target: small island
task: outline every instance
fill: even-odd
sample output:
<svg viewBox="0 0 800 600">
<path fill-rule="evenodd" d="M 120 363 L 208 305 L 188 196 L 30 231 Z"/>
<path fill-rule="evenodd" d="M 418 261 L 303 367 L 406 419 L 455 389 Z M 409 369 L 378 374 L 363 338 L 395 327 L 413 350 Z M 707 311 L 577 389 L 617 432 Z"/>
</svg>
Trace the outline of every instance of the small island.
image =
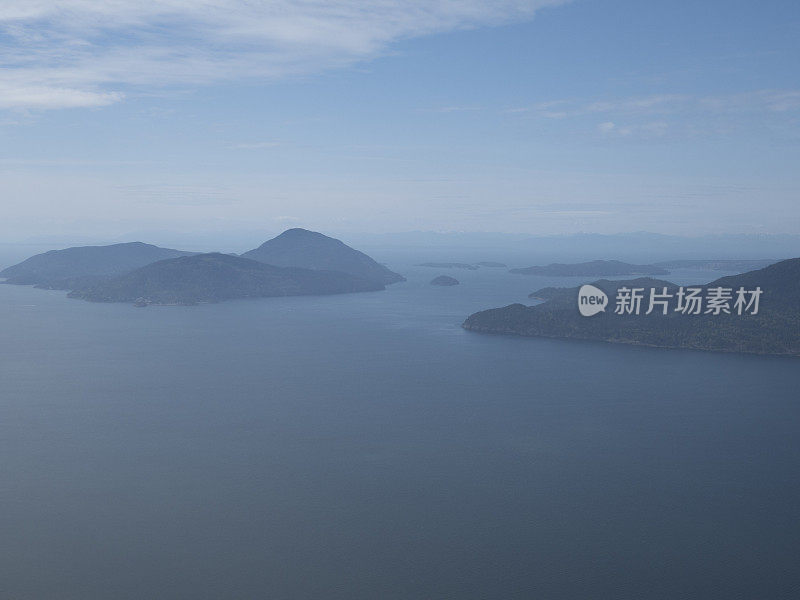
<svg viewBox="0 0 800 600">
<path fill-rule="evenodd" d="M 439 286 L 453 286 L 461 284 L 458 280 L 452 277 L 444 275 L 441 275 L 430 281 L 430 285 Z"/>
</svg>

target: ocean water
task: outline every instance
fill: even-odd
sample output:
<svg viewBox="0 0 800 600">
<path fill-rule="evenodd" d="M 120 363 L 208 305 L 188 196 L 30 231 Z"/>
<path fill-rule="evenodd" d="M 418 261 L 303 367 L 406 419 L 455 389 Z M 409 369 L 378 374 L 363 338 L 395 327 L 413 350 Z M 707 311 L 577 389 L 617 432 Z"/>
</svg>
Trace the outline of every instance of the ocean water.
<svg viewBox="0 0 800 600">
<path fill-rule="evenodd" d="M 17 600 L 160 599 L 460 599 L 796 599 L 800 583 L 797 556 L 800 539 L 800 368 L 798 360 L 482 335 L 463 331 L 459 324 L 474 310 L 523 301 L 536 288 L 574 281 L 512 276 L 503 270 L 447 271 L 391 264 L 410 279 L 383 292 L 341 296 L 250 300 L 192 307 L 137 307 L 67 300 L 64 293 L 0 284 L 0 598 Z M 721 275 L 686 270 L 670 278 L 681 283 L 701 283 Z M 431 287 L 426 282 L 444 272 L 463 281 L 453 288 Z"/>
</svg>

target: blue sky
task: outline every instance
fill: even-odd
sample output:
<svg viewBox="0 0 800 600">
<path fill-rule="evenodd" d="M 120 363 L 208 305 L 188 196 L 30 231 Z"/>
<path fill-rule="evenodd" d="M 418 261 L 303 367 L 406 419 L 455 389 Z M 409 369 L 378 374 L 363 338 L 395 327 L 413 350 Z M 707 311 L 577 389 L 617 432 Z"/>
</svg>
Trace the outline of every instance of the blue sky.
<svg viewBox="0 0 800 600">
<path fill-rule="evenodd" d="M 31 0 L 4 3 L 0 10 L 0 194 L 2 200 L 0 235 L 10 240 L 57 234 L 123 236 L 130 231 L 232 231 L 303 226 L 330 232 L 434 230 L 547 233 L 648 231 L 690 234 L 734 232 L 800 233 L 800 6 L 795 2 L 708 1 L 667 3 L 604 0 L 423 2 L 396 0 L 265 2 L 167 0 L 159 3 Z"/>
</svg>

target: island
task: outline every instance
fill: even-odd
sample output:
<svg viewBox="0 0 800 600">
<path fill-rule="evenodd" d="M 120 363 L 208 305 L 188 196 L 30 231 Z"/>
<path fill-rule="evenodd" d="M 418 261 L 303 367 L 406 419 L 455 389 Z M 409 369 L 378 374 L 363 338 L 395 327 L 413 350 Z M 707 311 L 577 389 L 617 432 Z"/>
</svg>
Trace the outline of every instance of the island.
<svg viewBox="0 0 800 600">
<path fill-rule="evenodd" d="M 390 270 L 367 255 L 346 245 L 341 241 L 317 232 L 310 231 L 300 228 L 294 228 L 285 231 L 278 236 L 265 242 L 257 248 L 244 253 L 242 257 L 279 267 L 296 267 L 306 269 L 337 271 L 385 285 L 406 281 L 403 276 Z"/>
<path fill-rule="evenodd" d="M 655 275 L 665 275 L 670 272 L 662 267 L 655 265 L 637 265 L 614 260 L 597 260 L 588 262 L 573 264 L 554 263 L 546 266 L 535 266 L 510 269 L 511 273 L 527 275 L 552 276 L 578 276 L 597 277 Z"/>
<path fill-rule="evenodd" d="M 476 264 L 481 267 L 494 268 L 507 268 L 506 264 L 499 262 L 487 261 L 477 262 Z"/>
<path fill-rule="evenodd" d="M 33 256 L 20 263 L 0 271 L 0 278 L 6 278 L 6 284 L 31 285 L 42 288 L 68 290 L 91 285 L 113 276 L 122 274 L 156 261 L 190 255 L 194 253 L 160 247 L 140 242 L 131 242 L 110 245 L 73 247 L 60 250 L 54 250 Z"/>
<path fill-rule="evenodd" d="M 384 290 L 384 284 L 336 271 L 312 270 L 293 267 L 277 267 L 242 257 L 216 253 L 208 253 L 158 261 L 121 276 L 111 278 L 94 285 L 71 291 L 68 296 L 95 302 L 131 302 L 138 306 L 159 305 L 189 305 L 243 298 L 336 294 Z"/>
<path fill-rule="evenodd" d="M 100 301 L 132 301 L 141 306 L 170 303 L 193 303 L 238 297 L 340 293 L 384 289 L 385 285 L 406 280 L 367 255 L 323 234 L 295 228 L 287 231 L 239 257 L 217 253 L 203 254 L 160 247 L 140 242 L 66 248 L 33 256 L 0 272 L 2 283 L 28 285 L 49 289 L 72 290 L 71 297 Z M 163 262 L 173 259 L 204 256 L 196 261 Z M 203 271 L 211 278 L 205 283 L 196 278 Z M 227 293 L 223 288 L 226 284 L 232 287 Z M 152 269 L 141 269 L 158 264 Z"/>
<path fill-rule="evenodd" d="M 469 316 L 463 324 L 463 328 L 475 332 L 598 341 L 659 347 L 731 352 L 800 356 L 800 258 L 793 258 L 757 270 L 721 278 L 701 286 L 699 294 L 705 297 L 719 289 L 730 290 L 735 299 L 737 290 L 761 290 L 758 312 L 754 314 L 737 314 L 731 301 L 730 312 L 685 314 L 671 307 L 665 315 L 660 306 L 650 314 L 644 314 L 649 299 L 643 299 L 642 314 L 616 314 L 615 301 L 621 288 L 655 289 L 657 293 L 677 297 L 682 288 L 671 282 L 649 278 L 619 281 L 599 280 L 592 284 L 608 297 L 607 309 L 588 317 L 581 315 L 578 309 L 578 288 L 548 288 L 534 292 L 534 296 L 547 299 L 544 303 L 533 306 L 518 304 L 482 311 Z"/>
<path fill-rule="evenodd" d="M 461 284 L 458 280 L 452 277 L 444 275 L 440 275 L 430 281 L 430 285 L 439 286 L 453 286 Z"/>
</svg>

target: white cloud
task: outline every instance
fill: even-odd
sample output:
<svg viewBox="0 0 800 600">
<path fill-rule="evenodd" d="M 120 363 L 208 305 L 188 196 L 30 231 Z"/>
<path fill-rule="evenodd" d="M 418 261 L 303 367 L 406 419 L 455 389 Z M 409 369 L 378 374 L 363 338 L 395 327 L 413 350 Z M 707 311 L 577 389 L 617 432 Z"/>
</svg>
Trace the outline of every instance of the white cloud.
<svg viewBox="0 0 800 600">
<path fill-rule="evenodd" d="M 44 108 L 104 105 L 120 100 L 127 88 L 179 85 L 197 85 L 246 79 L 267 80 L 333 68 L 378 56 L 394 41 L 433 33 L 496 25 L 531 18 L 539 8 L 563 4 L 566 0 L 340 0 L 87 0 L 6 0 L 0 4 L 0 97 L 1 107 Z"/>
</svg>

